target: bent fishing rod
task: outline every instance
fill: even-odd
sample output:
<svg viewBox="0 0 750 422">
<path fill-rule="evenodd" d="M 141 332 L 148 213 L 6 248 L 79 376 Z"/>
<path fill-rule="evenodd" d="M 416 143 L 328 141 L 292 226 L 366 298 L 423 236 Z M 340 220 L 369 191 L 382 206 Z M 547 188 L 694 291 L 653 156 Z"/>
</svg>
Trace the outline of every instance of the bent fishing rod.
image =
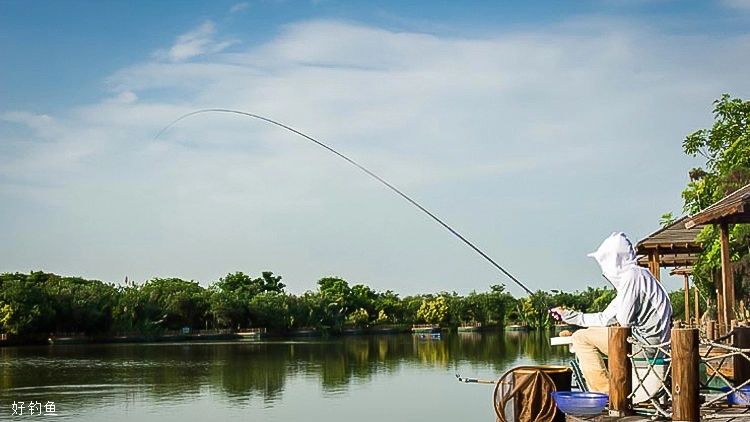
<svg viewBox="0 0 750 422">
<path fill-rule="evenodd" d="M 517 285 L 523 289 L 527 294 L 532 295 L 533 292 L 509 272 L 465 237 L 415 200 L 387 181 L 362 165 L 326 144 L 294 128 L 270 118 L 255 114 L 238 110 L 221 108 L 210 108 L 198 110 L 182 115 L 163 128 L 153 139 L 157 139 L 172 127 L 181 121 L 189 117 L 200 114 L 211 113 L 221 113 L 239 115 L 248 117 L 266 122 L 294 133 L 312 142 L 349 163 L 388 188 L 417 208 L 439 224 L 455 236 L 499 270 Z"/>
</svg>

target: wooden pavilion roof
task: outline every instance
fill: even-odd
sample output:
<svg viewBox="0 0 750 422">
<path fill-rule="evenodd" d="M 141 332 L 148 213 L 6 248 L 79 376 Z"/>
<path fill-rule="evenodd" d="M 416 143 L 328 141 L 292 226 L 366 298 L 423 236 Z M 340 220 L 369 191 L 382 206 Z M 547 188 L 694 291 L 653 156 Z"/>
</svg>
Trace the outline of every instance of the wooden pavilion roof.
<svg viewBox="0 0 750 422">
<path fill-rule="evenodd" d="M 683 216 L 671 224 L 652 233 L 640 241 L 636 245 L 636 252 L 640 255 L 648 255 L 656 251 L 666 259 L 670 256 L 675 255 L 685 255 L 683 261 L 688 260 L 689 256 L 702 252 L 702 246 L 698 243 L 696 239 L 703 227 L 698 225 L 686 229 L 685 225 L 689 217 Z"/>
<path fill-rule="evenodd" d="M 670 275 L 691 275 L 694 269 L 690 266 L 680 266 L 682 267 L 677 267 L 670 271 Z"/>
<path fill-rule="evenodd" d="M 671 254 L 667 253 L 660 256 L 659 262 L 659 266 L 667 268 L 692 266 L 697 262 L 699 255 L 696 253 L 685 253 Z M 638 255 L 638 266 L 648 267 L 649 263 L 649 255 Z"/>
<path fill-rule="evenodd" d="M 733 192 L 704 210 L 689 218 L 685 223 L 685 228 L 690 229 L 699 225 L 722 222 L 729 223 L 750 223 L 750 184 L 749 184 Z"/>
</svg>

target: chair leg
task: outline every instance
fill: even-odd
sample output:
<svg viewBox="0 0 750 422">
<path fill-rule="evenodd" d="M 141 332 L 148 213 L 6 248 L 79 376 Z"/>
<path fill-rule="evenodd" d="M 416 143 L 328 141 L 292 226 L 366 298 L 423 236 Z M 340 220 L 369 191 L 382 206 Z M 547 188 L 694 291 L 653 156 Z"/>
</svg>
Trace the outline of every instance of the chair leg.
<svg viewBox="0 0 750 422">
<path fill-rule="evenodd" d="M 576 383 L 581 391 L 588 392 L 589 390 L 582 373 L 577 357 L 570 361 L 570 366 L 572 370 Z"/>
</svg>

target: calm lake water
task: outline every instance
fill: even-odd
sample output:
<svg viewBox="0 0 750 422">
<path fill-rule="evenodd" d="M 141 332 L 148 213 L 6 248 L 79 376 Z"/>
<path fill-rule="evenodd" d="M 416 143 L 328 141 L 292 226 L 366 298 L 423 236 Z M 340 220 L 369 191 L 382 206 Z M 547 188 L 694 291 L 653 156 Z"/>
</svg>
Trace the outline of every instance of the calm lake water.
<svg viewBox="0 0 750 422">
<path fill-rule="evenodd" d="M 514 366 L 525 364 L 565 364 L 570 358 L 566 348 L 550 348 L 547 335 L 510 333 L 443 335 L 441 340 L 426 340 L 407 335 L 341 337 L 328 339 L 213 343 L 170 343 L 115 345 L 82 345 L 0 348 L 0 420 L 37 420 L 32 416 L 11 417 L 13 401 L 55 402 L 57 420 L 92 421 L 218 421 L 222 420 L 287 421 L 322 420 L 335 422 L 400 421 L 494 421 L 491 386 L 456 382 L 455 373 L 493 379 Z"/>
</svg>

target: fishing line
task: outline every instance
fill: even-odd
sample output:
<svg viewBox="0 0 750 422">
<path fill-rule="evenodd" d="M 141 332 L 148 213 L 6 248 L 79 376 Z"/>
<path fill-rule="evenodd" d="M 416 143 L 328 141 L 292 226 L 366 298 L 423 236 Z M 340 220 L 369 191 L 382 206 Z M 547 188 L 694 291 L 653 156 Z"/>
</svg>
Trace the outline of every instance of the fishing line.
<svg viewBox="0 0 750 422">
<path fill-rule="evenodd" d="M 532 296 L 532 291 L 504 268 L 470 241 L 426 208 L 393 185 L 387 181 L 352 159 L 320 141 L 302 132 L 287 125 L 263 116 L 247 112 L 237 110 L 220 108 L 211 108 L 209 109 L 202 109 L 185 114 L 176 119 L 162 129 L 153 139 L 157 139 L 168 130 L 181 121 L 187 118 L 198 114 L 211 113 L 223 113 L 240 115 L 260 120 L 282 128 L 292 132 L 312 142 L 325 149 L 354 166 L 387 187 L 434 220 L 480 255 L 527 293 Z"/>
</svg>

